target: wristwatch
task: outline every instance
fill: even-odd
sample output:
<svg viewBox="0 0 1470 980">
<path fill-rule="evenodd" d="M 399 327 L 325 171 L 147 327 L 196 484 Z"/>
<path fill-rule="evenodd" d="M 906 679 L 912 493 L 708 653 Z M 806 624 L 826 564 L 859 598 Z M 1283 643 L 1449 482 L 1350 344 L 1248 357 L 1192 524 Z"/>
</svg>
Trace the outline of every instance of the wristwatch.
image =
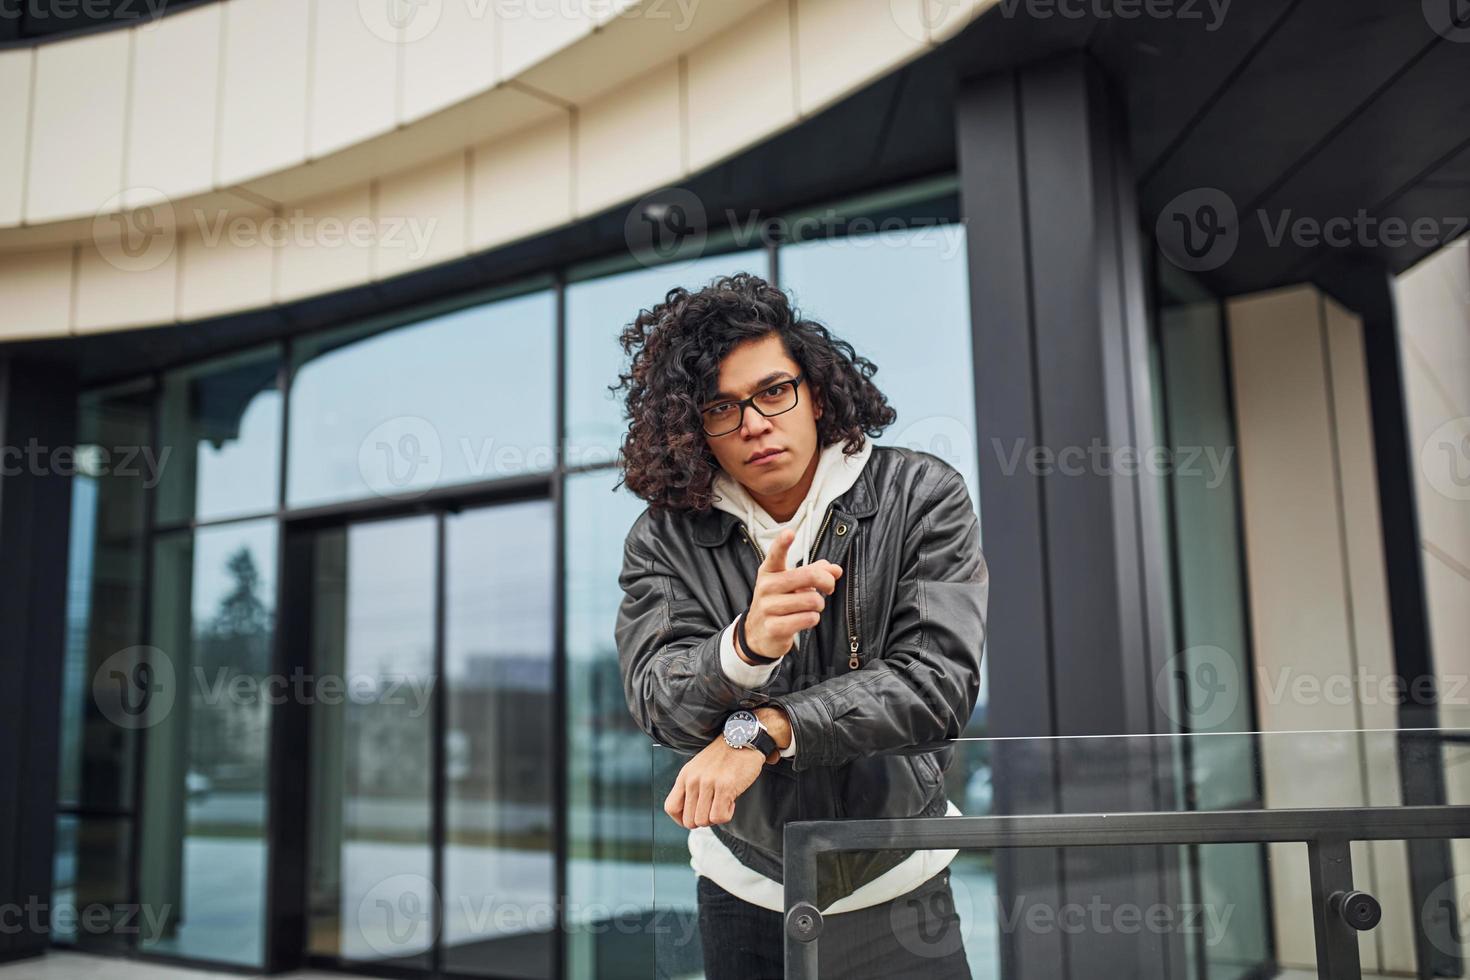
<svg viewBox="0 0 1470 980">
<path fill-rule="evenodd" d="M 730 715 L 725 722 L 723 733 L 725 741 L 733 748 L 753 748 L 758 750 L 764 758 L 777 749 L 777 745 L 766 727 L 753 712 L 746 710 L 738 710 Z"/>
</svg>

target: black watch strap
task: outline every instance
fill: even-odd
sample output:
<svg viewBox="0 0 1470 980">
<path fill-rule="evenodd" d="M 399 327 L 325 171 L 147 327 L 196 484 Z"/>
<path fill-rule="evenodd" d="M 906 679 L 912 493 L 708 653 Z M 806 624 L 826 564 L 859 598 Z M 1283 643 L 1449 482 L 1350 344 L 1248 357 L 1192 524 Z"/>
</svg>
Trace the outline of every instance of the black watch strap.
<svg viewBox="0 0 1470 980">
<path fill-rule="evenodd" d="M 745 657 L 757 664 L 763 665 L 777 662 L 780 658 L 765 657 L 754 652 L 750 647 L 747 641 L 745 631 L 745 621 L 746 613 L 742 612 L 736 620 L 736 635 L 740 649 Z"/>
<path fill-rule="evenodd" d="M 758 730 L 750 744 L 761 753 L 763 757 L 767 757 L 778 748 L 772 736 L 764 730 Z"/>
</svg>

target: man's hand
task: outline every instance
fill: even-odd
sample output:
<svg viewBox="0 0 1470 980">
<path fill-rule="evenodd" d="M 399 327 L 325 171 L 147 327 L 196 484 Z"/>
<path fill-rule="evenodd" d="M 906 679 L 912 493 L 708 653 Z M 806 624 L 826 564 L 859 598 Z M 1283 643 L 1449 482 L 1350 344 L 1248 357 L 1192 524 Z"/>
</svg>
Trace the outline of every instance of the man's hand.
<svg viewBox="0 0 1470 980">
<path fill-rule="evenodd" d="M 795 537 L 793 529 L 783 529 L 759 567 L 750 609 L 745 616 L 745 633 L 756 654 L 767 657 L 782 657 L 792 649 L 796 632 L 816 626 L 825 607 L 825 596 L 833 593 L 843 568 L 824 559 L 790 570 L 786 567 L 788 550 Z M 736 649 L 742 658 L 749 662 L 737 640 Z"/>
<path fill-rule="evenodd" d="M 733 818 L 735 801 L 758 777 L 766 761 L 762 753 L 752 748 L 733 749 L 721 735 L 682 767 L 664 804 L 665 813 L 688 829 L 726 823 Z"/>
</svg>

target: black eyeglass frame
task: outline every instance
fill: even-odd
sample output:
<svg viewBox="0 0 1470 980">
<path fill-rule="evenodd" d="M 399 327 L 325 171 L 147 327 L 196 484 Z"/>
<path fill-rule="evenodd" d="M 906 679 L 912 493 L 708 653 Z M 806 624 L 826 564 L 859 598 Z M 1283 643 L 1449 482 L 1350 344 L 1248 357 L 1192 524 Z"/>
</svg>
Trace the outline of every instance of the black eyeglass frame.
<svg viewBox="0 0 1470 980">
<path fill-rule="evenodd" d="M 804 370 L 793 378 L 778 380 L 756 392 L 744 399 L 723 401 L 700 411 L 702 430 L 710 437 L 722 436 L 738 430 L 743 423 L 746 407 L 751 408 L 764 417 L 769 418 L 784 414 L 794 409 L 799 404 L 800 398 L 799 392 L 800 386 L 805 380 Z M 792 384 L 795 397 L 790 407 L 768 414 L 755 404 L 755 397 L 782 384 Z M 716 433 L 710 432 L 704 421 L 706 411 L 728 404 L 738 405 L 739 409 L 735 423 L 730 429 Z"/>
</svg>

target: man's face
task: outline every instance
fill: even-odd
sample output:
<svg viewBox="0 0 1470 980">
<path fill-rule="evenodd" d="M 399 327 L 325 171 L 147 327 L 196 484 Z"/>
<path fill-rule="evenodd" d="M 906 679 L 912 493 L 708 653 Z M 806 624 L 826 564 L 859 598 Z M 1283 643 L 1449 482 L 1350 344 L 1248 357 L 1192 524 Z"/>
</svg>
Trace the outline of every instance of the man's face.
<svg viewBox="0 0 1470 980">
<path fill-rule="evenodd" d="M 821 417 L 821 408 L 808 382 L 804 379 L 797 388 L 797 407 L 769 418 L 746 405 L 739 427 L 724 435 L 704 437 L 721 468 L 759 499 L 781 496 L 808 478 L 818 452 L 817 419 Z M 701 404 L 701 409 L 751 396 L 800 375 L 800 366 L 788 355 L 778 335 L 769 334 L 759 339 L 742 342 L 730 351 L 720 363 L 715 394 Z M 780 451 L 759 463 L 751 457 L 769 450 Z"/>
</svg>

